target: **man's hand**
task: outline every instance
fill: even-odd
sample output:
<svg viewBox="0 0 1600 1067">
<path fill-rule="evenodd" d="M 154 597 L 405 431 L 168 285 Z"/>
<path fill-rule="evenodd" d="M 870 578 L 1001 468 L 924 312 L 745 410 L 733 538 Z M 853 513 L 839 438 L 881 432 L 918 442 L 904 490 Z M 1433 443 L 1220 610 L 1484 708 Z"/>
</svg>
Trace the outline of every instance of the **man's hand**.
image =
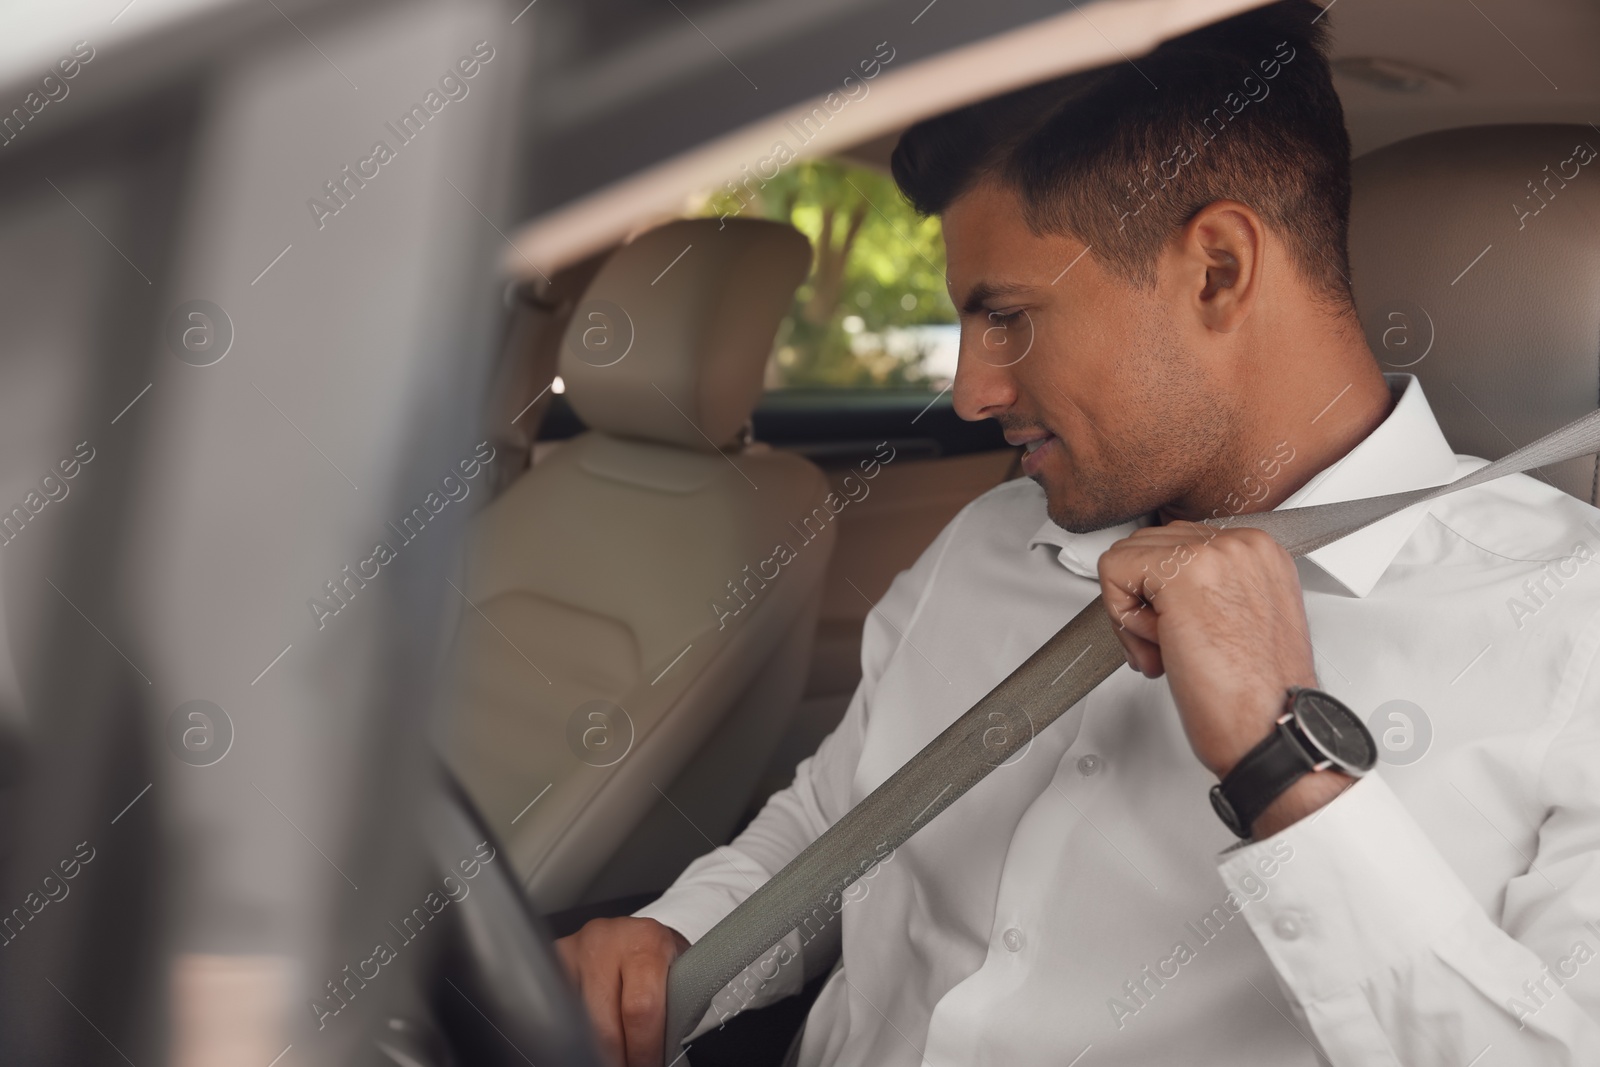
<svg viewBox="0 0 1600 1067">
<path fill-rule="evenodd" d="M 556 941 L 555 947 L 584 1000 L 604 1056 L 618 1067 L 661 1067 L 664 1038 L 667 976 L 670 965 L 690 944 L 680 933 L 650 918 L 593 919 L 574 934 Z"/>
<path fill-rule="evenodd" d="M 1273 729 L 1289 687 L 1317 685 L 1298 575 L 1292 557 L 1263 531 L 1247 528 L 1224 530 L 1184 521 L 1138 529 L 1101 556 L 1098 569 L 1105 604 L 1132 666 L 1152 679 L 1165 673 L 1192 749 L 1203 764 L 1220 778 Z M 1326 803 L 1347 780 L 1342 774 L 1322 773 L 1303 778 L 1257 820 L 1255 837 L 1263 837 Z"/>
</svg>

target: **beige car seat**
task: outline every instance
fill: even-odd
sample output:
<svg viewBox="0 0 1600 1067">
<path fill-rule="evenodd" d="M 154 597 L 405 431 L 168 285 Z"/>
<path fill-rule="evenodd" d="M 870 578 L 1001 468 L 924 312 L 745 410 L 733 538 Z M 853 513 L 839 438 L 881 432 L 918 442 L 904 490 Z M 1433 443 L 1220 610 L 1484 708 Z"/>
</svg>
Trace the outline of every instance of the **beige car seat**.
<svg viewBox="0 0 1600 1067">
<path fill-rule="evenodd" d="M 834 532 L 824 475 L 805 459 L 748 442 L 747 429 L 775 332 L 810 264 L 810 244 L 792 227 L 762 220 L 673 221 L 620 247 L 599 270 L 568 324 L 559 361 L 567 400 L 588 428 L 531 467 L 477 517 L 469 534 L 464 591 L 476 609 L 465 610 L 458 641 L 459 696 L 445 743 L 447 759 L 511 854 L 536 906 L 548 912 L 611 896 L 663 888 L 689 860 L 730 835 L 800 696 Z"/>
</svg>

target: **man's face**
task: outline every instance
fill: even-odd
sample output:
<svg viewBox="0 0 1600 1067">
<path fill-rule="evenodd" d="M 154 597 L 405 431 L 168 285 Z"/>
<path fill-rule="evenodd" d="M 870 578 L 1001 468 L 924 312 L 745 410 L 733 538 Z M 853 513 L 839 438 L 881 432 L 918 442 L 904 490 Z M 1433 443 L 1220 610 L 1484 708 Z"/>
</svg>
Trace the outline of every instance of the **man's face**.
<svg viewBox="0 0 1600 1067">
<path fill-rule="evenodd" d="M 964 419 L 996 418 L 1011 443 L 1027 445 L 1022 471 L 1045 489 L 1049 517 L 1067 531 L 1082 533 L 1127 521 L 1194 491 L 1225 446 L 1239 415 L 1216 359 L 1191 308 L 1188 280 L 1164 258 L 1154 290 L 1146 291 L 1106 270 L 1080 240 L 1065 236 L 1037 236 L 1028 229 L 1016 194 L 995 182 L 984 182 L 956 200 L 943 215 L 950 294 L 961 316 L 962 334 L 953 403 Z"/>
</svg>

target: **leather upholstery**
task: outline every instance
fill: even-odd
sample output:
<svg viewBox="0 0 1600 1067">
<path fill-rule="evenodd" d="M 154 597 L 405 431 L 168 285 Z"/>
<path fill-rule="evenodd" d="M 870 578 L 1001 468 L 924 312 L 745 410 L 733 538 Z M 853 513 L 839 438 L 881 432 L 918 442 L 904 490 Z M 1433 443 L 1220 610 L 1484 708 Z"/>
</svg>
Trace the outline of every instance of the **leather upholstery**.
<svg viewBox="0 0 1600 1067">
<path fill-rule="evenodd" d="M 1509 125 L 1455 129 L 1427 134 L 1379 149 L 1354 162 L 1351 238 L 1353 286 L 1370 345 L 1386 370 L 1406 370 L 1419 376 L 1443 431 L 1457 452 L 1494 459 L 1590 411 L 1600 402 L 1600 133 L 1587 125 Z M 1554 485 L 1592 504 L 1597 501 L 1597 460 L 1591 457 L 1553 465 L 1542 472 Z"/>
<path fill-rule="evenodd" d="M 824 475 L 805 459 L 759 446 L 713 451 L 683 416 L 729 440 L 750 416 L 774 332 L 805 269 L 807 241 L 794 230 L 768 222 L 671 223 L 614 252 L 578 307 L 602 300 L 630 309 L 638 330 L 633 348 L 610 366 L 594 366 L 562 352 L 567 398 L 593 428 L 542 458 L 475 518 L 469 537 L 464 590 L 476 608 L 465 610 L 458 640 L 459 695 L 445 746 L 451 764 L 492 827 L 503 837 L 537 907 L 550 911 L 576 905 L 604 868 L 632 892 L 664 887 L 682 865 L 707 848 L 703 834 L 726 834 L 744 807 L 799 698 L 834 532 Z M 597 723 L 618 745 L 608 766 L 584 740 Z M 596 699 L 620 706 L 626 717 L 592 723 L 585 708 Z M 620 860 L 614 854 L 643 821 L 658 828 Z M 652 286 L 687 242 L 695 248 Z"/>
<path fill-rule="evenodd" d="M 586 425 L 611 434 L 711 452 L 734 441 L 760 397 L 766 353 L 795 290 L 810 270 L 810 242 L 790 225 L 758 220 L 690 219 L 674 221 L 639 236 L 602 266 L 567 327 L 559 363 L 571 405 Z"/>
<path fill-rule="evenodd" d="M 494 492 L 499 493 L 530 466 L 537 432 L 553 397 L 552 383 L 557 371 L 563 336 L 579 301 L 610 250 L 562 269 L 547 281 L 523 282 L 508 294 L 509 312 L 500 359 L 494 375 L 486 428 L 497 455 L 492 467 Z"/>
</svg>

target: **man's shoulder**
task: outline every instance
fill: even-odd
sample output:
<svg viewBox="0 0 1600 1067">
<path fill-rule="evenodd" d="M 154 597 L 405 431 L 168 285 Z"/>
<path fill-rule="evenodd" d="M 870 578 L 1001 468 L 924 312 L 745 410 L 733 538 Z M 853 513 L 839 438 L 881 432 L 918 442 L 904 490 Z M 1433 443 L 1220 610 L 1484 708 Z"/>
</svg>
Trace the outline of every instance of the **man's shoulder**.
<svg viewBox="0 0 1600 1067">
<path fill-rule="evenodd" d="M 997 484 L 967 503 L 945 525 L 908 573 L 920 572 L 925 580 L 932 580 L 935 574 L 954 568 L 980 566 L 998 560 L 1014 560 L 1024 556 L 1033 536 L 1048 518 L 1043 490 L 1028 478 L 1015 478 Z"/>
<path fill-rule="evenodd" d="M 1553 560 L 1575 557 L 1585 562 L 1600 557 L 1600 510 L 1532 474 L 1513 474 L 1442 497 L 1430 504 L 1430 513 L 1443 530 L 1480 551 L 1508 561 L 1540 566 Z M 1488 461 L 1472 456 L 1457 456 L 1457 478 L 1484 465 Z"/>
<path fill-rule="evenodd" d="M 997 484 L 974 499 L 964 508 L 959 518 L 965 535 L 982 540 L 996 539 L 1017 543 L 1025 547 L 1036 531 L 1048 518 L 1044 490 L 1029 478 L 1020 476 Z"/>
</svg>

